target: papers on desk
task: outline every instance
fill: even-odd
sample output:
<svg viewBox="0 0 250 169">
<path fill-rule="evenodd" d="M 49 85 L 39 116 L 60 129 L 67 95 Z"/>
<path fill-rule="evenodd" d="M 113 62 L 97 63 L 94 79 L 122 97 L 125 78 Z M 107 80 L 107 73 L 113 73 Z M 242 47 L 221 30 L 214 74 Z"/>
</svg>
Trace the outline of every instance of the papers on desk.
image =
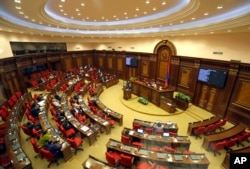
<svg viewBox="0 0 250 169">
<path fill-rule="evenodd" d="M 82 126 L 84 127 L 81 127 L 81 130 L 85 132 L 89 130 L 90 129 L 86 126 Z"/>
<path fill-rule="evenodd" d="M 108 121 L 104 121 L 103 124 L 106 125 L 110 123 Z"/>
<path fill-rule="evenodd" d="M 157 137 L 155 135 L 151 135 L 150 134 L 149 139 L 155 139 Z"/>
<path fill-rule="evenodd" d="M 129 135 L 133 135 L 135 131 L 134 130 L 130 130 L 129 133 Z"/>
<path fill-rule="evenodd" d="M 184 140 L 184 138 L 182 137 L 176 137 L 177 140 L 180 141 Z"/>
</svg>

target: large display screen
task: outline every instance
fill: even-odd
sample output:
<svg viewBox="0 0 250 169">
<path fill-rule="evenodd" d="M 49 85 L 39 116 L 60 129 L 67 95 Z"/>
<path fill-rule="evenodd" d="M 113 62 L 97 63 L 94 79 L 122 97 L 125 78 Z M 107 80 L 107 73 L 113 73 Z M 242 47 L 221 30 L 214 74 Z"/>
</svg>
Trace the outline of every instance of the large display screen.
<svg viewBox="0 0 250 169">
<path fill-rule="evenodd" d="M 127 66 L 133 67 L 137 67 L 138 63 L 138 59 L 136 57 L 128 56 L 126 57 L 126 61 L 125 61 Z"/>
<path fill-rule="evenodd" d="M 226 82 L 228 73 L 227 72 L 227 71 L 213 69 L 207 68 L 200 68 L 199 71 L 198 77 L 198 81 L 199 81 L 208 85 L 215 86 L 213 87 L 223 88 Z"/>
</svg>

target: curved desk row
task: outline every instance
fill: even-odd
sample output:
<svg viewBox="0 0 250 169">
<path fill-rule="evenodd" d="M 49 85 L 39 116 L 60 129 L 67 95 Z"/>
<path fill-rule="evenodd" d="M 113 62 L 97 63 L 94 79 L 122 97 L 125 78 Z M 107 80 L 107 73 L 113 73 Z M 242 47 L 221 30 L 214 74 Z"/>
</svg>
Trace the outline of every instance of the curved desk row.
<svg viewBox="0 0 250 169">
<path fill-rule="evenodd" d="M 107 163 L 96 158 L 90 155 L 89 156 L 83 163 L 82 166 L 84 169 L 116 169 L 116 168 L 111 166 Z"/>
<path fill-rule="evenodd" d="M 25 102 L 30 100 L 31 96 L 30 93 L 25 93 L 18 101 L 12 110 L 12 112 L 10 115 L 9 122 L 8 120 L 9 126 L 7 132 L 5 136 L 5 140 L 7 152 L 11 160 L 12 164 L 15 169 L 32 169 L 32 165 L 31 162 L 26 154 L 22 148 L 22 141 L 20 135 L 20 130 L 19 126 L 21 125 L 21 121 L 23 116 L 25 107 L 24 104 Z"/>
<path fill-rule="evenodd" d="M 188 124 L 188 129 L 187 133 L 190 135 L 194 135 L 193 134 L 194 129 L 200 127 L 207 126 L 211 124 L 213 124 L 221 120 L 221 117 L 217 116 L 216 117 L 215 116 L 211 117 L 211 118 L 200 121 L 195 122 L 191 123 Z"/>
<path fill-rule="evenodd" d="M 224 140 L 232 137 L 237 135 L 245 130 L 245 126 L 244 125 L 240 123 L 241 124 L 235 125 L 235 126 L 231 128 L 218 133 L 205 136 L 203 140 L 202 147 L 207 150 L 211 149 L 210 148 L 210 144 L 213 142 Z"/>
<path fill-rule="evenodd" d="M 166 123 L 162 123 L 164 126 L 164 131 L 167 132 L 172 132 L 177 133 L 178 131 L 178 127 L 177 123 L 167 122 Z M 133 122 L 133 126 L 134 124 L 138 124 L 143 128 L 150 127 L 154 127 L 155 123 L 156 122 L 145 121 L 137 119 L 134 119 Z"/>
<path fill-rule="evenodd" d="M 145 143 L 143 144 L 147 146 L 146 147 L 155 145 L 160 146 L 170 146 L 175 148 L 178 147 L 185 149 L 183 150 L 188 150 L 190 146 L 191 142 L 188 136 L 176 136 L 178 137 L 165 136 L 154 134 L 138 133 L 138 132 L 128 128 L 124 128 L 121 134 L 128 133 L 128 135 L 132 140 L 140 140 L 140 142 Z"/>
<path fill-rule="evenodd" d="M 197 154 L 185 155 L 178 153 L 161 153 L 153 152 L 149 150 L 142 149 L 138 149 L 138 148 L 126 145 L 124 145 L 120 142 L 112 139 L 110 139 L 106 145 L 108 151 L 111 150 L 127 154 L 134 156 L 137 160 L 142 159 L 147 159 L 152 161 L 156 161 L 162 163 L 163 165 L 180 166 L 181 164 L 182 168 L 194 168 L 194 165 L 196 168 L 203 169 L 207 169 L 210 163 L 206 157 L 205 154 Z"/>
</svg>

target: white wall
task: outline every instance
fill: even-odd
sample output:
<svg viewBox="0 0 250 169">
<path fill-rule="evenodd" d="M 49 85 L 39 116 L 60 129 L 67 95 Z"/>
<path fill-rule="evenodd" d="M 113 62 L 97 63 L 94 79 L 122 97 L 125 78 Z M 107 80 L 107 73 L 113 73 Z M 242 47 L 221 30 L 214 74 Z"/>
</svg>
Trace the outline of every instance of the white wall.
<svg viewBox="0 0 250 169">
<path fill-rule="evenodd" d="M 138 37 L 134 38 L 115 38 L 105 39 L 93 38 L 89 39 L 83 38 L 61 37 L 57 36 L 53 37 L 49 36 L 32 35 L 18 34 L 6 32 L 1 32 L 0 37 L 0 58 L 12 57 L 12 53 L 9 41 L 34 42 L 67 42 L 67 51 L 88 50 L 96 49 L 99 50 L 110 50 L 114 49 L 118 51 L 122 50 L 127 51 L 141 52 L 152 53 L 156 44 L 162 40 L 168 40 L 172 42 L 175 46 L 177 50 L 177 55 L 184 56 L 196 57 L 230 61 L 231 60 L 240 60 L 241 62 L 250 63 L 250 32 L 242 33 L 236 33 L 204 35 L 184 36 L 175 37 L 175 36 L 159 38 L 142 38 Z M 213 54 L 213 52 L 223 52 L 222 55 Z"/>
</svg>

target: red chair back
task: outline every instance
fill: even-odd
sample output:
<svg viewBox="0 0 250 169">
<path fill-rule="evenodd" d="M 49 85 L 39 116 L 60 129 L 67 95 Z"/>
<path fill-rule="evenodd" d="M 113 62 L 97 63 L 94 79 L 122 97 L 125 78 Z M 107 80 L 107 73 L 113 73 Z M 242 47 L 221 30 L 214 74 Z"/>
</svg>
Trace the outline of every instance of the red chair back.
<svg viewBox="0 0 250 169">
<path fill-rule="evenodd" d="M 129 155 L 121 154 L 120 159 L 120 164 L 126 167 L 131 167 L 132 166 L 134 161 L 134 157 Z"/>
<path fill-rule="evenodd" d="M 131 144 L 131 140 L 129 136 L 122 135 L 121 137 L 121 141 L 123 144 L 130 145 Z"/>
</svg>

